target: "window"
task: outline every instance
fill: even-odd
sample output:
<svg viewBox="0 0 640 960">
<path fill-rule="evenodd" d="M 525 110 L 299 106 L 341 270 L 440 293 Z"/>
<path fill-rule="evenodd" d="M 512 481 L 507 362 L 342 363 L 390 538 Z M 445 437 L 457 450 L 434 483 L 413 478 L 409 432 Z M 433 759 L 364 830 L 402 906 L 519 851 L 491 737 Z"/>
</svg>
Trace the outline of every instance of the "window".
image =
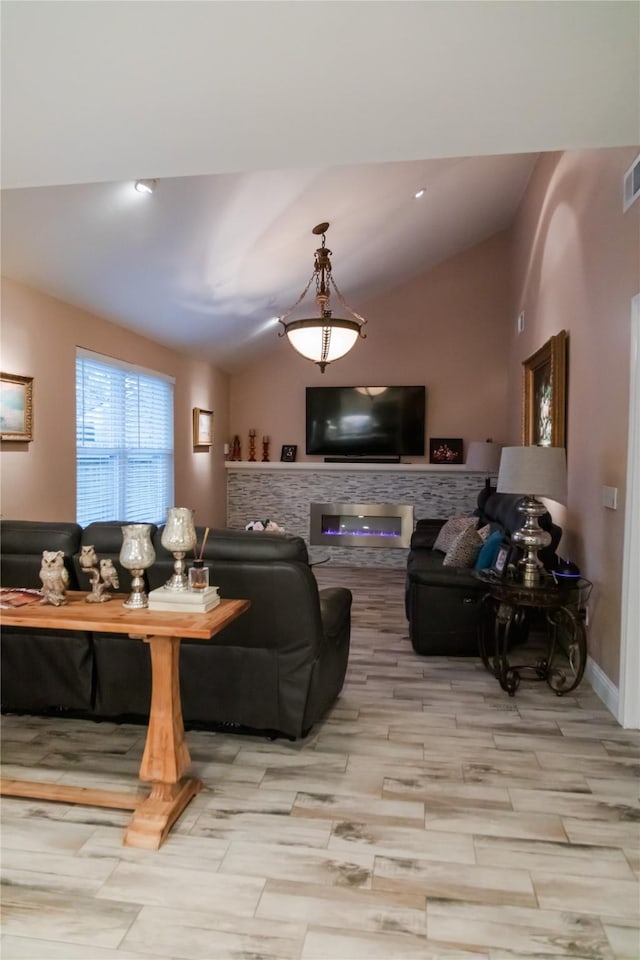
<svg viewBox="0 0 640 960">
<path fill-rule="evenodd" d="M 76 358 L 77 522 L 85 527 L 89 522 L 115 520 L 154 523 L 165 522 L 167 508 L 173 503 L 173 379 L 106 357 L 78 349 Z"/>
</svg>

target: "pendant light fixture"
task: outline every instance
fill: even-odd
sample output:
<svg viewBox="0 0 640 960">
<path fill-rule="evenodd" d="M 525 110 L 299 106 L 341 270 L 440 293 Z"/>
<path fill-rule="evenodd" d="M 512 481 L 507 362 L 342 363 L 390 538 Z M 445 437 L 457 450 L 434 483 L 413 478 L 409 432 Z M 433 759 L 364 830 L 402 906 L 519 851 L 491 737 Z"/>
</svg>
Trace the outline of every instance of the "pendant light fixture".
<svg viewBox="0 0 640 960">
<path fill-rule="evenodd" d="M 286 335 L 290 343 L 299 354 L 317 364 L 323 373 L 328 364 L 346 355 L 352 348 L 359 337 L 367 337 L 363 329 L 367 321 L 349 307 L 332 277 L 331 251 L 326 246 L 326 233 L 330 224 L 324 221 L 313 228 L 312 234 L 322 237 L 322 245 L 315 251 L 313 272 L 301 294 L 296 301 L 279 320 L 283 327 L 278 336 Z M 292 313 L 305 297 L 314 279 L 316 289 L 315 298 L 320 314 L 312 319 L 288 320 Z M 333 318 L 330 301 L 332 287 L 340 303 L 353 319 Z"/>
</svg>

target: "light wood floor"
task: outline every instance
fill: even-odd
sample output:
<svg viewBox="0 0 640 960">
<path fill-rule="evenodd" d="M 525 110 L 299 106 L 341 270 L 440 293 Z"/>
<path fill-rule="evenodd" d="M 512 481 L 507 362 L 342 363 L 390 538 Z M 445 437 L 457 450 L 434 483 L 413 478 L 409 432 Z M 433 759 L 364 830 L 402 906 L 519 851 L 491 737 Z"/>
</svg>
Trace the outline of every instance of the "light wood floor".
<svg viewBox="0 0 640 960">
<path fill-rule="evenodd" d="M 23 800 L 2 801 L 2 957 L 90 960 L 160 958 L 179 960 L 425 960 L 495 960 L 569 957 L 586 960 L 639 959 L 640 840 L 638 784 L 640 736 L 622 729 L 586 684 L 560 699 L 545 684 L 525 682 L 511 700 L 476 659 L 417 658 L 407 638 L 401 571 L 333 568 L 329 564 L 315 568 L 321 585 L 350 585 L 354 592 L 352 647 L 345 691 L 327 717 L 304 741 L 269 740 L 230 734 L 191 732 L 188 736 L 195 771 L 206 783 L 158 853 L 121 847 L 126 813 Z M 6 774 L 119 789 L 130 787 L 139 765 L 145 730 L 135 726 L 5 716 L 2 741 Z"/>
</svg>

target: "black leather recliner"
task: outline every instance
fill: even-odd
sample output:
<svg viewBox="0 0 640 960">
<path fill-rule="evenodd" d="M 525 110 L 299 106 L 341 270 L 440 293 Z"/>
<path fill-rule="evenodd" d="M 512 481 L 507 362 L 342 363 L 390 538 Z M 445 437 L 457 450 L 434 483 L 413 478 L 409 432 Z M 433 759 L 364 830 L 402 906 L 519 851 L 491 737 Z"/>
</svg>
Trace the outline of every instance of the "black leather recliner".
<svg viewBox="0 0 640 960">
<path fill-rule="evenodd" d="M 480 603 L 487 587 L 474 576 L 471 569 L 442 565 L 445 554 L 432 548 L 445 519 L 420 520 L 412 537 L 407 566 L 405 602 L 410 638 L 415 651 L 422 655 L 459 656 L 478 656 L 478 631 L 480 616 Z M 522 527 L 525 517 L 517 508 L 524 498 L 519 495 L 499 494 L 490 488 L 484 488 L 478 496 L 478 506 L 475 512 L 478 529 L 489 523 L 491 531 L 500 530 L 507 541 L 513 531 Z M 551 534 L 551 544 L 538 553 L 546 569 L 553 569 L 557 561 L 556 550 L 562 532 L 547 511 L 539 520 L 540 526 Z M 514 546 L 512 560 L 516 560 L 519 552 Z"/>
</svg>

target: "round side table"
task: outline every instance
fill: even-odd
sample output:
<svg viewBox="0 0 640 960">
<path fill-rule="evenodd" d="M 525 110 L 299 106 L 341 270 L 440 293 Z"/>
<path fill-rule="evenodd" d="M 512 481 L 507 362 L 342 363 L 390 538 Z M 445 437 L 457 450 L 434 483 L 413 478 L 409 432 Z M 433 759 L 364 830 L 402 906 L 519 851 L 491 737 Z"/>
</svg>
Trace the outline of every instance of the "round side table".
<svg viewBox="0 0 640 960">
<path fill-rule="evenodd" d="M 531 680 L 544 680 L 557 695 L 561 696 L 575 689 L 582 680 L 586 664 L 587 650 L 584 610 L 593 584 L 581 577 L 560 585 L 552 576 L 544 577 L 539 586 L 527 587 L 517 582 L 500 578 L 480 570 L 476 575 L 488 588 L 482 600 L 482 613 L 479 630 L 479 647 L 484 666 L 499 680 L 501 688 L 513 697 L 526 670 Z M 532 614 L 537 611 L 543 615 L 546 634 L 546 647 L 534 663 L 511 664 L 510 659 L 514 637 L 526 631 Z"/>
</svg>

